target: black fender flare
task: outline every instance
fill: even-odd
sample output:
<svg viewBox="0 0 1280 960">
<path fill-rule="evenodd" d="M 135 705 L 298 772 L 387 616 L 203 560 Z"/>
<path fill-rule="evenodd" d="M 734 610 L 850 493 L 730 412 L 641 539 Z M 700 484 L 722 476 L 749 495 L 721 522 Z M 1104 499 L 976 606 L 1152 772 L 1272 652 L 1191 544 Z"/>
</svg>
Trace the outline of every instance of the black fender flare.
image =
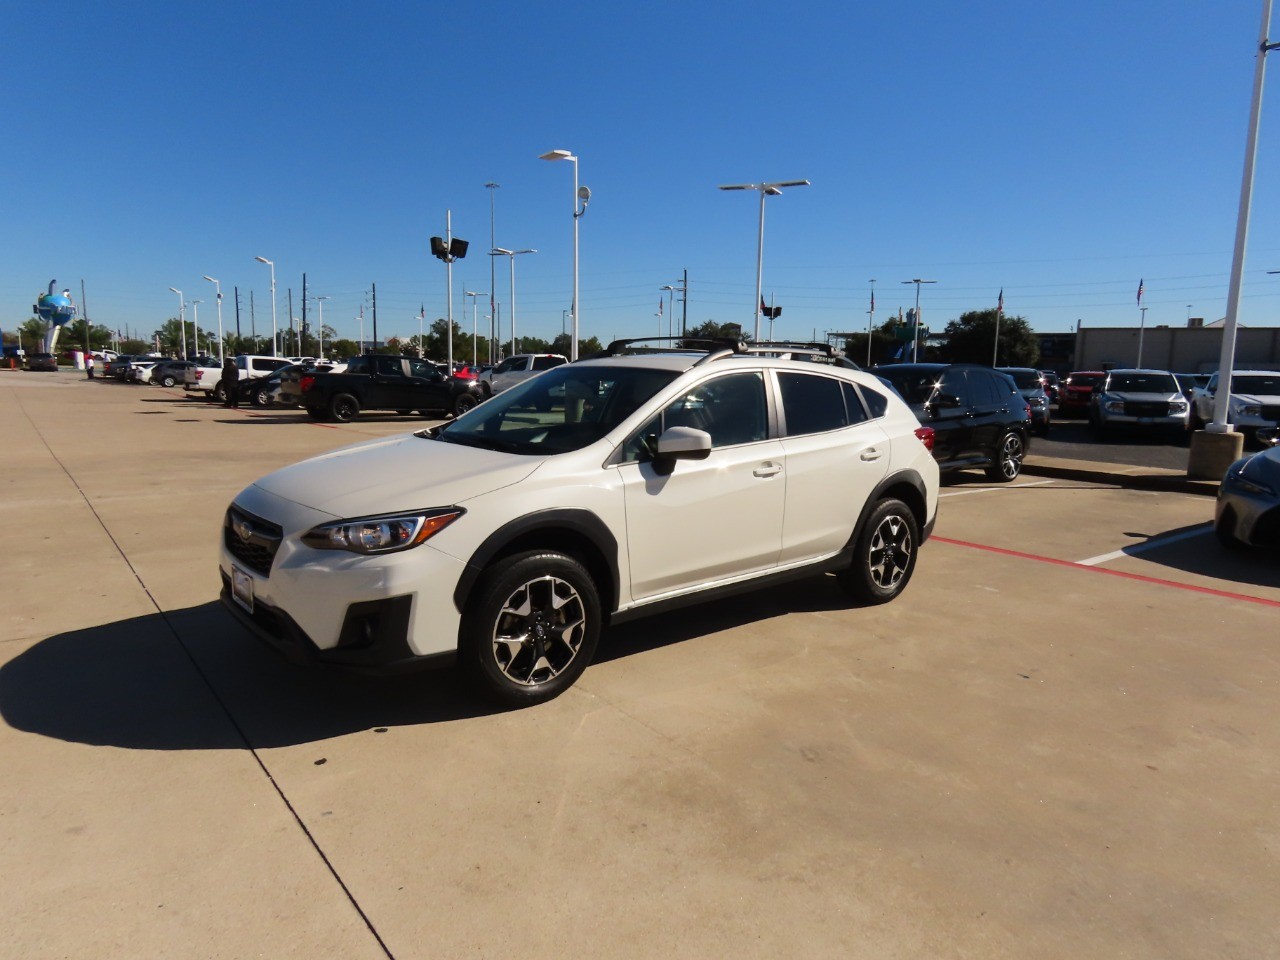
<svg viewBox="0 0 1280 960">
<path fill-rule="evenodd" d="M 479 545 L 467 562 L 454 590 L 454 604 L 459 613 L 465 613 L 467 601 L 479 577 L 492 562 L 503 554 L 537 546 L 555 547 L 573 552 L 573 546 L 587 545 L 592 556 L 578 557 L 597 579 L 607 578 L 607 582 L 600 583 L 602 603 L 610 613 L 618 608 L 620 593 L 620 577 L 618 565 L 618 544 L 615 536 L 603 520 L 591 511 L 575 508 L 550 508 L 516 518 L 500 526 Z"/>
<path fill-rule="evenodd" d="M 915 494 L 902 498 L 916 515 L 922 544 L 932 532 L 932 525 L 928 520 L 928 504 L 927 489 L 922 478 L 915 470 L 905 469 L 888 475 L 879 482 L 865 502 L 848 542 L 848 550 L 853 548 L 868 516 L 880 500 L 891 490 L 906 486 Z"/>
</svg>

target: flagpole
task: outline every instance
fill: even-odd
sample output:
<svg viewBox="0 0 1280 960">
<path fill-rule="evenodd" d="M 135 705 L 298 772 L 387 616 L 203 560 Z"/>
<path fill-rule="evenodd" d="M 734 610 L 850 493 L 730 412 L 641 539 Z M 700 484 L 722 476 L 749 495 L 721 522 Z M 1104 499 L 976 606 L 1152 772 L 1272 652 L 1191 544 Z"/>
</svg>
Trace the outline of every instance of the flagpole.
<svg viewBox="0 0 1280 960">
<path fill-rule="evenodd" d="M 995 322 L 995 341 L 993 345 L 993 368 L 998 366 L 999 327 L 1002 313 L 1003 299 L 1003 292 L 1001 288 L 998 300 Z"/>
<path fill-rule="evenodd" d="M 1141 368 L 1141 364 L 1143 345 L 1146 308 L 1141 307 L 1141 302 L 1144 286 L 1144 282 L 1141 278 L 1137 294 L 1137 301 L 1140 312 L 1140 325 L 1135 368 Z"/>
<path fill-rule="evenodd" d="M 867 364 L 869 369 L 872 365 L 872 334 L 874 323 L 875 306 L 874 289 L 875 278 L 872 278 L 869 282 L 871 285 L 871 291 L 868 327 Z"/>
</svg>

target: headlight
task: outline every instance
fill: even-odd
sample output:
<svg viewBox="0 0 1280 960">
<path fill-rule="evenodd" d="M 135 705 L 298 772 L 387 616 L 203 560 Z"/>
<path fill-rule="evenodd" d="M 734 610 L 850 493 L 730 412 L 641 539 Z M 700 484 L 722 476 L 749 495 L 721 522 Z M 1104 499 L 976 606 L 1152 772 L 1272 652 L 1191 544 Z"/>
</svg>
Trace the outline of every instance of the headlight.
<svg viewBox="0 0 1280 960">
<path fill-rule="evenodd" d="M 1175 400 L 1169 402 L 1169 410 L 1170 414 L 1181 414 L 1187 412 L 1188 408 L 1188 403 L 1184 400 Z"/>
<path fill-rule="evenodd" d="M 1261 417 L 1262 413 L 1261 406 L 1257 404 L 1241 404 L 1238 409 L 1240 415 L 1247 417 Z"/>
<path fill-rule="evenodd" d="M 1106 412 L 1117 414 L 1124 414 L 1124 402 L 1121 400 L 1106 400 L 1103 405 Z"/>
<path fill-rule="evenodd" d="M 321 549 L 342 550 L 362 554 L 380 554 L 409 549 L 424 542 L 446 527 L 465 512 L 462 508 L 451 507 L 410 513 L 352 519 L 317 526 L 302 536 L 302 541 L 313 548 Z"/>
<path fill-rule="evenodd" d="M 1227 475 L 1226 480 L 1246 492 L 1264 496 L 1274 496 L 1276 492 L 1269 486 L 1243 477 L 1243 467 L 1234 471 L 1229 471 Z"/>
</svg>

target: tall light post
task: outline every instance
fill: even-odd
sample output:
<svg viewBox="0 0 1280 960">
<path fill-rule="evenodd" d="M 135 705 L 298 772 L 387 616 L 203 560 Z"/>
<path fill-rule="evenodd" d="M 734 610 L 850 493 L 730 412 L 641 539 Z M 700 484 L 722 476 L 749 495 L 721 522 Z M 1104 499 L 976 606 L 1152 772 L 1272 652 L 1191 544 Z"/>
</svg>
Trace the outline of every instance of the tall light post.
<svg viewBox="0 0 1280 960">
<path fill-rule="evenodd" d="M 488 318 L 490 325 L 489 348 L 489 364 L 496 363 L 495 353 L 497 341 L 497 332 L 494 327 L 496 295 L 495 273 L 496 261 L 491 257 L 491 271 L 489 295 L 490 312 Z M 490 191 L 491 224 L 490 249 L 496 248 L 495 225 L 495 191 L 500 188 L 500 184 L 493 182 L 489 182 L 484 185 Z"/>
<path fill-rule="evenodd" d="M 927 280 L 917 278 L 902 281 L 903 284 L 915 284 L 916 288 L 915 313 L 915 324 L 913 332 L 913 339 L 912 362 L 918 362 L 919 333 L 921 329 L 920 298 L 920 285 L 925 284 L 936 284 L 937 280 Z"/>
<path fill-rule="evenodd" d="M 669 306 L 668 335 L 673 337 L 674 321 L 674 293 L 678 287 L 669 284 L 660 287 L 660 291 L 669 291 Z"/>
<path fill-rule="evenodd" d="M 872 365 L 872 339 L 874 323 L 875 306 L 874 287 L 876 280 L 873 278 L 868 281 L 871 289 L 868 329 L 867 360 L 867 365 L 869 369 Z"/>
<path fill-rule="evenodd" d="M 1141 316 L 1135 368 L 1141 368 L 1142 364 L 1143 340 L 1145 324 L 1145 317 L 1148 307 L 1143 306 L 1139 308 Z"/>
<path fill-rule="evenodd" d="M 193 300 L 188 302 L 193 306 L 193 338 L 196 356 L 200 355 L 199 345 L 198 310 L 198 305 L 203 300 Z"/>
<path fill-rule="evenodd" d="M 755 300 L 754 305 L 754 330 L 753 339 L 759 341 L 762 298 L 762 275 L 765 195 L 781 195 L 783 187 L 810 186 L 810 180 L 800 180 L 753 184 L 720 185 L 719 189 L 726 191 L 757 190 L 760 194 L 759 211 L 758 242 Z"/>
<path fill-rule="evenodd" d="M 332 298 L 326 294 L 315 298 L 317 304 L 319 315 L 318 329 L 319 333 L 318 338 L 318 349 L 319 359 L 324 359 L 323 348 L 323 334 L 324 330 L 323 319 L 323 302 Z"/>
<path fill-rule="evenodd" d="M 577 361 L 579 353 L 580 310 L 579 295 L 579 230 L 578 221 L 584 215 L 591 196 L 589 188 L 579 185 L 578 157 L 566 150 L 558 149 L 540 155 L 540 159 L 551 161 L 567 160 L 572 162 L 574 171 L 573 180 L 572 214 L 573 220 L 573 285 L 571 310 L 573 318 L 570 361 Z"/>
<path fill-rule="evenodd" d="M 274 270 L 274 262 L 261 256 L 253 258 L 258 262 L 268 265 L 270 269 L 271 299 L 272 307 L 272 327 L 273 331 L 272 342 L 272 357 L 279 357 L 277 338 L 278 339 L 276 293 L 276 282 Z"/>
<path fill-rule="evenodd" d="M 220 364 L 225 360 L 225 353 L 223 339 L 222 310 L 222 297 L 219 281 L 206 275 L 202 277 L 207 281 L 212 282 L 215 286 L 217 309 L 218 323 L 219 357 Z"/>
<path fill-rule="evenodd" d="M 170 287 L 168 289 L 178 295 L 180 303 L 180 336 L 182 348 L 182 355 L 184 360 L 188 359 L 185 337 L 185 302 L 182 291 L 176 288 Z"/>
<path fill-rule="evenodd" d="M 491 257 L 504 256 L 509 257 L 510 269 L 510 310 L 512 354 L 518 353 L 516 331 L 516 310 L 514 265 L 515 257 L 519 255 L 537 253 L 536 249 L 513 250 L 502 248 L 495 248 L 489 252 Z"/>
<path fill-rule="evenodd" d="M 457 260 L 465 257 L 469 246 L 468 241 L 453 237 L 451 230 L 451 210 L 446 210 L 446 236 L 442 238 L 437 236 L 431 238 L 430 242 L 432 254 L 445 263 L 447 281 L 447 369 L 450 376 L 453 372 L 453 359 L 452 264 Z"/>
<path fill-rule="evenodd" d="M 478 365 L 478 320 L 477 299 L 481 294 L 481 292 L 464 291 L 464 297 L 468 297 L 472 298 L 473 310 L 473 340 L 472 363 L 473 367 Z M 491 270 L 494 264 L 492 257 L 491 259 Z"/>
</svg>

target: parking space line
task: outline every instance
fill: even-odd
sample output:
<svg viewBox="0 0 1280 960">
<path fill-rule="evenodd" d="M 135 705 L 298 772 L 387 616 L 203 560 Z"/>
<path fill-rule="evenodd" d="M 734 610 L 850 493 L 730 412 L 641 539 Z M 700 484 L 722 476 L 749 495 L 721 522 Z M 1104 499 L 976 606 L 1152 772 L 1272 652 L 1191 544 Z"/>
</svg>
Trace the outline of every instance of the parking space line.
<svg viewBox="0 0 1280 960">
<path fill-rule="evenodd" d="M 988 486 L 939 494 L 939 498 L 953 497 L 972 494 L 999 491 L 1044 485 L 1054 483 L 1054 479 L 1007 485 L 1000 485 Z"/>
<path fill-rule="evenodd" d="M 1088 566 L 1076 561 L 1065 560 L 987 545 L 952 539 L 934 535 L 929 540 L 1008 556 L 1072 568 L 1083 571 L 1111 576 L 1144 583 L 1169 587 L 1216 597 L 1280 608 L 1279 601 L 1168 580 L 1140 575 L 1098 566 Z"/>
<path fill-rule="evenodd" d="M 1164 537 L 1151 538 L 1139 543 L 1126 546 L 1119 550 L 1078 561 L 1079 565 L 1092 566 L 1115 559 L 1138 554 L 1154 548 L 1188 539 L 1205 535 L 1212 531 L 1212 522 L 1205 522 L 1194 529 Z"/>
</svg>

